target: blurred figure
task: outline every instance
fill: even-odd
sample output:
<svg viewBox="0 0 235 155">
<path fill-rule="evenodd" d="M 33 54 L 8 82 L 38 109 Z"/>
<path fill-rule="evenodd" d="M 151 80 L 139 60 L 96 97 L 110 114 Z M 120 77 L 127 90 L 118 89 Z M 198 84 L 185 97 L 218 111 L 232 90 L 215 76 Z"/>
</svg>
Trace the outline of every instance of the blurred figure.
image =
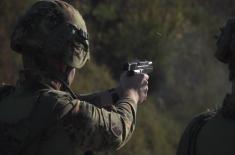
<svg viewBox="0 0 235 155">
<path fill-rule="evenodd" d="M 225 98 L 221 108 L 215 111 L 205 113 L 201 114 L 193 119 L 186 128 L 181 138 L 177 151 L 177 155 L 235 155 L 235 140 L 235 104 L 235 18 L 230 18 L 227 22 L 225 26 L 221 29 L 221 33 L 217 41 L 217 50 L 215 55 L 218 60 L 226 64 L 228 64 L 230 73 L 230 80 L 232 83 L 232 93 L 227 95 Z"/>
<path fill-rule="evenodd" d="M 75 76 L 76 69 L 82 68 L 89 58 L 89 50 L 88 35 L 85 23 L 79 12 L 70 5 L 63 1 L 57 0 L 43 0 L 35 3 L 19 21 L 11 37 L 11 48 L 22 55 L 24 68 L 20 73 L 20 77 L 16 86 L 6 85 L 0 85 L 0 155 L 60 155 L 93 154 L 93 151 L 101 151 L 116 150 L 122 147 L 130 138 L 135 128 L 137 105 L 145 100 L 147 96 L 148 86 L 148 75 L 144 74 L 136 74 L 132 76 L 128 76 L 125 72 L 121 75 L 119 87 L 98 93 L 89 95 L 76 95 L 70 88 Z"/>
</svg>

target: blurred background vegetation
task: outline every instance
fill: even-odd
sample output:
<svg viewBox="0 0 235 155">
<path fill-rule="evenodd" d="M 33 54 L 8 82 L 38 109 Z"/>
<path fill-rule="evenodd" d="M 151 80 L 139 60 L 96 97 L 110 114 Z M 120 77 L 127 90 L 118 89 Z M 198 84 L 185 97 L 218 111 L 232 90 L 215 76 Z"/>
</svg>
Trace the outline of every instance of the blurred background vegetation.
<svg viewBox="0 0 235 155">
<path fill-rule="evenodd" d="M 150 89 L 147 104 L 140 105 L 138 110 L 137 127 L 133 137 L 127 145 L 122 149 L 112 154 L 121 155 L 170 155 L 174 154 L 181 134 L 185 126 L 195 114 L 211 109 L 217 108 L 221 105 L 223 98 L 230 88 L 227 73 L 228 75 L 227 67 L 219 63 L 214 57 L 215 45 L 215 41 L 214 37 L 218 32 L 219 27 L 223 25 L 227 18 L 235 15 L 235 0 L 229 0 L 129 0 L 66 0 L 77 8 L 78 8 L 86 20 L 90 36 L 91 52 L 92 58 L 90 62 L 82 69 L 78 73 L 77 79 L 74 85 L 74 90 L 83 93 L 96 91 L 114 87 L 118 81 L 121 71 L 123 63 L 129 60 L 136 59 L 152 60 L 154 63 L 154 71 L 151 75 L 149 85 Z M 17 20 L 35 0 L 0 0 L 0 82 L 15 84 L 18 72 L 22 68 L 20 56 L 13 52 L 9 46 L 9 39 L 12 31 Z"/>
</svg>

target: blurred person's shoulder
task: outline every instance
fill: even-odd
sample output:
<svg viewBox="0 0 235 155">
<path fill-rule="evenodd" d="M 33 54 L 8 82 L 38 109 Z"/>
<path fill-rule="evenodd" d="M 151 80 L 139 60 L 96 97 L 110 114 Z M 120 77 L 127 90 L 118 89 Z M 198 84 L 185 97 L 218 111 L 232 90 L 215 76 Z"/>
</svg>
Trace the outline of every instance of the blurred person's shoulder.
<svg viewBox="0 0 235 155">
<path fill-rule="evenodd" d="M 198 132 L 200 132 L 200 129 L 211 120 L 215 118 L 218 114 L 218 110 L 208 110 L 208 111 L 201 113 L 195 116 L 188 124 L 185 129 L 184 133 L 188 135 L 185 136 L 192 136 L 197 135 Z"/>
<path fill-rule="evenodd" d="M 205 125 L 212 120 L 215 119 L 218 114 L 218 110 L 208 110 L 208 111 L 201 113 L 194 117 L 188 124 L 185 128 L 182 134 L 178 147 L 177 151 L 177 155 L 187 155 L 193 153 L 195 150 L 196 145 L 198 137 L 199 134 Z"/>
</svg>

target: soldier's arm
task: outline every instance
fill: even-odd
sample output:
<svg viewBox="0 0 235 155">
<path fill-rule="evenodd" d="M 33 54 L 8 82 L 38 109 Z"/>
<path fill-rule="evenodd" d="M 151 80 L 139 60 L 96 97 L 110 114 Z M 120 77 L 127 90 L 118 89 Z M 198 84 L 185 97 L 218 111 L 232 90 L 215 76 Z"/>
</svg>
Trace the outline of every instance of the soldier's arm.
<svg viewBox="0 0 235 155">
<path fill-rule="evenodd" d="M 70 137 L 73 137 L 74 142 L 82 147 L 87 150 L 91 149 L 92 150 L 114 150 L 118 149 L 124 145 L 130 138 L 134 130 L 135 126 L 137 106 L 136 102 L 130 98 L 126 97 L 119 100 L 117 105 L 115 106 L 109 111 L 103 108 L 99 108 L 87 102 L 83 101 L 76 100 L 72 102 L 77 102 L 77 106 L 75 107 L 70 115 L 68 115 L 64 122 L 67 129 L 68 134 L 70 134 Z"/>
<path fill-rule="evenodd" d="M 102 91 L 89 94 L 83 94 L 79 95 L 79 100 L 85 101 L 90 103 L 91 104 L 92 104 L 100 108 L 103 108 L 112 106 L 114 103 L 111 95 L 110 90 L 104 90 L 106 91 Z"/>
<path fill-rule="evenodd" d="M 132 76 L 127 76 L 126 71 L 121 75 L 120 82 L 120 86 L 118 90 L 120 98 L 116 105 L 114 105 L 109 111 L 103 108 L 99 108 L 89 103 L 84 101 L 74 100 L 71 102 L 75 102 L 76 106 L 72 111 L 65 121 L 67 128 L 70 123 L 72 131 L 67 130 L 70 135 L 75 142 L 86 150 L 114 150 L 118 149 L 124 145 L 130 138 L 134 130 L 136 118 L 137 104 L 141 103 L 145 100 L 147 96 L 148 84 L 148 75 L 144 74 L 135 74 Z"/>
</svg>

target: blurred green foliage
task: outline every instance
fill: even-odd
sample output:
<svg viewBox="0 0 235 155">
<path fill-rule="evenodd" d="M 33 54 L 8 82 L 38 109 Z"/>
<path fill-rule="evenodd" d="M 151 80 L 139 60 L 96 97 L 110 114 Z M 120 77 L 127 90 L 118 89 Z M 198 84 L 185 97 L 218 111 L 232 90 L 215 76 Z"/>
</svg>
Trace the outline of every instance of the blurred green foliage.
<svg viewBox="0 0 235 155">
<path fill-rule="evenodd" d="M 129 143 L 124 148 L 112 154 L 121 155 L 171 155 L 175 153 L 178 141 L 183 130 L 188 121 L 197 113 L 220 106 L 224 96 L 228 90 L 229 86 L 226 67 L 217 62 L 213 56 L 215 49 L 215 39 L 212 37 L 218 33 L 218 28 L 222 25 L 228 17 L 235 15 L 235 1 L 231 0 L 215 0 L 211 1 L 207 0 L 138 0 L 66 0 L 80 10 L 84 17 L 87 23 L 90 36 L 91 51 L 92 59 L 83 69 L 79 70 L 74 84 L 73 89 L 81 93 L 87 93 L 114 87 L 118 82 L 122 64 L 128 60 L 137 59 L 148 59 L 153 61 L 155 69 L 150 79 L 150 93 L 147 105 L 139 105 L 136 131 Z M 20 56 L 10 50 L 9 43 L 10 35 L 16 21 L 35 0 L 0 0 L 0 82 L 15 83 L 17 79 L 17 73 L 21 68 Z"/>
</svg>

